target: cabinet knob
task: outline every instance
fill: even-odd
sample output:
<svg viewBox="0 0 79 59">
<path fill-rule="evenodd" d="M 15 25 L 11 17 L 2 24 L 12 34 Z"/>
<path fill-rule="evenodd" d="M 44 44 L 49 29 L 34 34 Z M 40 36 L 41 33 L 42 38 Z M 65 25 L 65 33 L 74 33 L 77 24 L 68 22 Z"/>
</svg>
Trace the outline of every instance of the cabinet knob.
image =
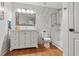
<svg viewBox="0 0 79 59">
<path fill-rule="evenodd" d="M 65 11 L 67 8 L 64 8 Z"/>
</svg>

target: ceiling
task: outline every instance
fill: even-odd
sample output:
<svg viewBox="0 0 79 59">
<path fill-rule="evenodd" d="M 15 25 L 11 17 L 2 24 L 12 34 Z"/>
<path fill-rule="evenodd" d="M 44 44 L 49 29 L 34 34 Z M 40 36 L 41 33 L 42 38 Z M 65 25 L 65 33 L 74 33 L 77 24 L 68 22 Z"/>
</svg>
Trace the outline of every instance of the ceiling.
<svg viewBox="0 0 79 59">
<path fill-rule="evenodd" d="M 21 3 L 28 4 L 40 6 L 46 7 L 55 8 L 57 9 L 62 8 L 62 2 L 23 2 Z"/>
</svg>

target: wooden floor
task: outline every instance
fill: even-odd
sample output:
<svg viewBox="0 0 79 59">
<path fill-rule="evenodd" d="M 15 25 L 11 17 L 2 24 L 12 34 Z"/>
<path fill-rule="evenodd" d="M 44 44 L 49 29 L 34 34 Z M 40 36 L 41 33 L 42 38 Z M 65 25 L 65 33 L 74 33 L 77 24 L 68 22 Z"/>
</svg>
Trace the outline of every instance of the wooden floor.
<svg viewBox="0 0 79 59">
<path fill-rule="evenodd" d="M 63 52 L 59 50 L 59 49 L 54 46 L 54 45 L 49 48 L 45 48 L 44 45 L 39 45 L 39 47 L 37 48 L 29 48 L 21 49 L 17 49 L 12 51 L 8 51 L 6 55 L 7 56 L 62 56 L 63 54 Z"/>
</svg>

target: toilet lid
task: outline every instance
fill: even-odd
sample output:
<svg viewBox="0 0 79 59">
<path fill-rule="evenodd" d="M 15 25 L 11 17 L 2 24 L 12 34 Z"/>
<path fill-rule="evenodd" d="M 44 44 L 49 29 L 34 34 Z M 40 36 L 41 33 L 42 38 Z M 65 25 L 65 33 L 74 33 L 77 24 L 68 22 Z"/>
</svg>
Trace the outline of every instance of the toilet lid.
<svg viewBox="0 0 79 59">
<path fill-rule="evenodd" d="M 49 38 L 44 38 L 44 40 L 52 40 Z"/>
</svg>

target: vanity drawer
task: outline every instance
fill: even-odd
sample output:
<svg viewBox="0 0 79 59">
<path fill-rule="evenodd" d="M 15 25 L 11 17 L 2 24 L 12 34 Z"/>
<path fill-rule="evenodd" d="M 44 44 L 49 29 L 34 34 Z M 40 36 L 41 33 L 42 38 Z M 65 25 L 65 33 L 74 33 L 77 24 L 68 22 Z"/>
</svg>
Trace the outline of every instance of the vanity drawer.
<svg viewBox="0 0 79 59">
<path fill-rule="evenodd" d="M 12 42 L 11 40 L 11 46 L 10 47 L 16 48 L 17 47 L 18 49 L 19 45 L 17 40 L 13 40 Z"/>
</svg>

